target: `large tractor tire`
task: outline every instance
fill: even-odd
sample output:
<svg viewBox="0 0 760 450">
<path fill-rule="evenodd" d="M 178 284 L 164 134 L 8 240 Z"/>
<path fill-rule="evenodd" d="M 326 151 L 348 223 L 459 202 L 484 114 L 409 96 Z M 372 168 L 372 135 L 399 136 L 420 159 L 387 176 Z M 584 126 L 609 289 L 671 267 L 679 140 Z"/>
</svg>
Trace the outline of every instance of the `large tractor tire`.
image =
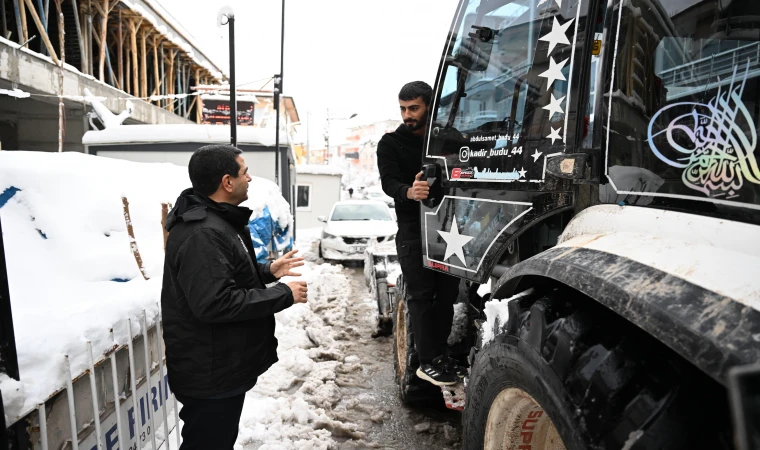
<svg viewBox="0 0 760 450">
<path fill-rule="evenodd" d="M 416 405 L 436 403 L 443 404 L 442 391 L 432 384 L 417 377 L 416 371 L 419 367 L 419 359 L 414 344 L 414 334 L 411 330 L 409 315 L 406 305 L 406 289 L 402 275 L 397 284 L 393 330 L 394 365 L 396 382 L 399 387 L 399 394 L 402 401 L 408 405 Z"/>
<path fill-rule="evenodd" d="M 525 449 L 560 450 L 608 449 L 613 450 L 674 450 L 704 448 L 717 449 L 730 448 L 730 425 L 724 390 L 645 333 L 592 301 L 573 292 L 556 291 L 541 297 L 524 297 L 510 302 L 508 324 L 475 354 L 469 381 L 466 388 L 466 404 L 463 417 L 463 441 L 465 450 Z"/>
</svg>

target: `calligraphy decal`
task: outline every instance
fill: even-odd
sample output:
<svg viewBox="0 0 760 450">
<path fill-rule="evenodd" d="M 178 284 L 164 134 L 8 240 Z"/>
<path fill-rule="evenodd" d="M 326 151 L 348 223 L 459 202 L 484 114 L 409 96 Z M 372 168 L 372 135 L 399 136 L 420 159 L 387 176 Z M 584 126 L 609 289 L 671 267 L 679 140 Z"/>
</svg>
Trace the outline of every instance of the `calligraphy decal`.
<svg viewBox="0 0 760 450">
<path fill-rule="evenodd" d="M 709 197 L 724 197 L 728 199 L 740 196 L 739 192 L 746 182 L 760 184 L 760 173 L 755 154 L 757 143 L 757 132 L 753 116 L 742 100 L 750 66 L 749 61 L 741 79 L 737 84 L 737 67 L 735 67 L 728 89 L 722 89 L 720 80 L 717 94 L 707 104 L 690 102 L 674 103 L 663 108 L 652 117 L 648 129 L 648 139 L 650 148 L 659 159 L 673 167 L 683 169 L 682 180 L 687 187 L 700 192 Z M 656 131 L 658 121 L 663 122 L 675 115 L 664 127 Z"/>
</svg>

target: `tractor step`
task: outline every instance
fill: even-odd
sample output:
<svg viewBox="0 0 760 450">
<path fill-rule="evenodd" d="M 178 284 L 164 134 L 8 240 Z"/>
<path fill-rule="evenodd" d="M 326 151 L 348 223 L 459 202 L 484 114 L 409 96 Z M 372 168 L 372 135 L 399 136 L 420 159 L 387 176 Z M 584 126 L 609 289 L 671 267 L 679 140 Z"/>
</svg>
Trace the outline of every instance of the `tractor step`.
<svg viewBox="0 0 760 450">
<path fill-rule="evenodd" d="M 458 411 L 463 411 L 465 403 L 465 386 L 464 382 L 460 382 L 451 386 L 442 386 L 441 388 L 444 398 L 445 403 L 447 408 Z"/>
</svg>

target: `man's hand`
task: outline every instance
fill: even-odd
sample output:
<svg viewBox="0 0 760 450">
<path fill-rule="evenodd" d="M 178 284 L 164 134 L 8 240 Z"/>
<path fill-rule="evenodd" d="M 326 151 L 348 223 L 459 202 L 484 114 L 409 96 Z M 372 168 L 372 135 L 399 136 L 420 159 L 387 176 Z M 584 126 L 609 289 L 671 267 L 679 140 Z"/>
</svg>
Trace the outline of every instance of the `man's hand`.
<svg viewBox="0 0 760 450">
<path fill-rule="evenodd" d="M 282 278 L 286 276 L 295 277 L 302 275 L 294 272 L 290 269 L 304 265 L 304 258 L 296 258 L 292 256 L 298 252 L 298 250 L 292 250 L 280 258 L 272 262 L 270 266 L 270 271 L 275 278 Z"/>
<path fill-rule="evenodd" d="M 300 303 L 306 303 L 308 290 L 307 283 L 303 281 L 296 281 L 294 282 L 287 283 L 287 285 L 291 290 L 293 294 L 295 304 Z"/>
<path fill-rule="evenodd" d="M 415 176 L 415 181 L 412 186 L 412 187 L 407 190 L 407 196 L 410 200 L 419 201 L 427 199 L 429 194 L 430 187 L 426 181 L 421 181 L 421 177 L 424 175 L 422 171 Z"/>
</svg>

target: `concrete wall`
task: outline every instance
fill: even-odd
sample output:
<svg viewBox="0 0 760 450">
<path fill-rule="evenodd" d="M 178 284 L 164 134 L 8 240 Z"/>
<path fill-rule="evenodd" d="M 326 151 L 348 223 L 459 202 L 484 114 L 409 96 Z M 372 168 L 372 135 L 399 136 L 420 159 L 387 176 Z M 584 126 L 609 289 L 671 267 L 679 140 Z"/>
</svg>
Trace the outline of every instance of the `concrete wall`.
<svg viewBox="0 0 760 450">
<path fill-rule="evenodd" d="M 19 100 L 0 94 L 0 139 L 8 143 L 14 142 L 15 149 L 49 151 L 57 150 L 58 136 L 58 100 L 54 97 L 33 97 Z M 9 89 L 16 83 L 16 87 L 32 94 L 59 95 L 59 69 L 50 60 L 35 53 L 17 49 L 0 40 L 0 88 Z M 88 89 L 96 96 L 108 98 L 103 103 L 113 112 L 118 114 L 126 108 L 127 94 L 81 73 L 72 68 L 64 71 L 64 95 L 85 96 L 84 90 Z M 85 113 L 91 109 L 84 101 L 65 100 L 66 112 L 66 151 L 84 151 L 81 141 L 83 134 L 90 128 Z M 132 98 L 134 113 L 127 123 L 173 124 L 194 123 L 175 114 L 144 101 Z M 3 144 L 3 149 L 10 151 L 12 146 Z"/>
<path fill-rule="evenodd" d="M 323 224 L 317 220 L 317 216 L 327 216 L 336 202 L 340 200 L 341 186 L 341 176 L 328 175 L 297 174 L 297 185 L 310 185 L 310 203 L 309 208 L 296 208 L 296 213 L 297 227 L 301 229 L 312 228 L 320 228 Z"/>
<path fill-rule="evenodd" d="M 4 150 L 17 150 L 58 151 L 58 104 L 30 99 L 16 99 L 5 96 L 0 96 L 0 144 Z M 64 151 L 83 151 L 82 138 L 87 126 L 87 120 L 83 105 L 67 105 L 65 112 Z"/>
</svg>

